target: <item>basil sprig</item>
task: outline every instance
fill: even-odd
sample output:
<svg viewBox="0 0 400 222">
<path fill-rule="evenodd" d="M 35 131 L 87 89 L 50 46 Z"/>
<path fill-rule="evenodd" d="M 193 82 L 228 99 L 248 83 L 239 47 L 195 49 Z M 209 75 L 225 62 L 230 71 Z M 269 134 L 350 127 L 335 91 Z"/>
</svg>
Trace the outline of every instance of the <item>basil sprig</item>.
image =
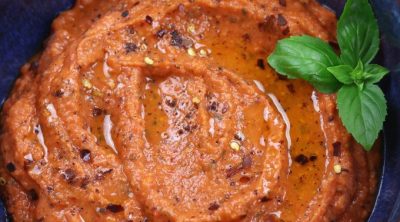
<svg viewBox="0 0 400 222">
<path fill-rule="evenodd" d="M 337 93 L 337 106 L 341 120 L 346 128 L 361 145 L 367 150 L 371 149 L 381 130 L 387 113 L 386 101 L 382 90 L 376 85 L 389 71 L 385 68 L 376 64 L 370 64 L 379 49 L 379 34 L 378 25 L 368 0 L 348 0 L 338 23 L 337 36 L 341 54 L 337 55 L 329 44 L 318 38 L 305 35 L 290 37 L 279 41 L 274 51 L 268 58 L 268 63 L 279 73 L 293 79 L 299 78 L 307 81 L 322 93 Z"/>
</svg>

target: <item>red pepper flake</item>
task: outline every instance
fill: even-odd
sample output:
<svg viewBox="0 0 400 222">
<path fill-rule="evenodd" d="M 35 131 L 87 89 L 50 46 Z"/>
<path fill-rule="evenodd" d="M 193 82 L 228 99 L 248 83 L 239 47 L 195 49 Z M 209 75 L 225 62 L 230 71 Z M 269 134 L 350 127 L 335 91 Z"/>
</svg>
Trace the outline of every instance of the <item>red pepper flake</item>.
<svg viewBox="0 0 400 222">
<path fill-rule="evenodd" d="M 233 167 L 226 170 L 226 177 L 229 178 L 230 178 L 238 173 L 241 169 L 237 167 Z"/>
<path fill-rule="evenodd" d="M 287 22 L 285 18 L 282 14 L 278 14 L 278 21 L 277 19 L 278 23 L 279 26 L 283 26 L 287 25 Z"/>
<path fill-rule="evenodd" d="M 251 178 L 247 176 L 243 176 L 238 180 L 242 183 L 248 183 L 251 179 Z"/>
<path fill-rule="evenodd" d="M 341 142 L 337 142 L 339 141 L 336 142 L 332 144 L 333 148 L 333 155 L 337 157 L 341 156 Z"/>
<path fill-rule="evenodd" d="M 106 207 L 107 210 L 113 213 L 118 213 L 124 211 L 124 209 L 121 205 L 113 204 L 108 204 Z"/>
<path fill-rule="evenodd" d="M 208 209 L 208 210 L 213 211 L 215 211 L 219 209 L 220 205 L 218 203 L 214 202 L 212 203 L 211 203 Z"/>
<path fill-rule="evenodd" d="M 294 85 L 291 83 L 290 83 L 286 85 L 287 87 L 287 88 L 291 94 L 295 94 L 296 92 Z"/>
<path fill-rule="evenodd" d="M 81 150 L 80 151 L 80 155 L 81 159 L 85 162 L 89 162 L 91 158 L 91 151 L 87 149 L 83 149 Z"/>
<path fill-rule="evenodd" d="M 303 154 L 301 154 L 297 156 L 296 155 L 295 160 L 296 162 L 302 165 L 306 165 L 304 164 L 308 163 L 309 160 L 308 157 L 307 157 Z"/>
<path fill-rule="evenodd" d="M 134 7 L 138 6 L 140 3 L 140 1 L 138 1 L 134 3 L 133 6 Z"/>
<path fill-rule="evenodd" d="M 286 7 L 286 0 L 279 0 L 279 4 L 284 7 Z"/>
<path fill-rule="evenodd" d="M 6 167 L 9 173 L 10 172 L 11 173 L 15 171 L 16 169 L 15 165 L 11 162 L 9 162 L 6 166 Z"/>
<path fill-rule="evenodd" d="M 289 27 L 285 27 L 282 31 L 282 34 L 285 35 L 289 35 L 290 34 L 290 30 Z M 282 76 L 281 74 L 280 76 Z"/>
<path fill-rule="evenodd" d="M 270 15 L 266 17 L 262 23 L 261 21 L 258 25 L 259 30 L 263 32 L 272 30 L 274 29 L 274 25 L 276 18 L 274 17 L 276 16 Z"/>
<path fill-rule="evenodd" d="M 248 42 L 252 41 L 251 40 L 251 38 L 250 34 L 247 33 L 243 35 L 242 36 L 243 41 Z"/>
<path fill-rule="evenodd" d="M 153 21 L 153 18 L 151 16 L 147 15 L 145 18 L 145 20 L 148 24 L 152 25 Z"/>
<path fill-rule="evenodd" d="M 264 203 L 272 200 L 270 199 L 272 198 L 267 197 L 269 196 L 265 196 L 261 198 L 260 201 L 260 202 Z"/>
</svg>

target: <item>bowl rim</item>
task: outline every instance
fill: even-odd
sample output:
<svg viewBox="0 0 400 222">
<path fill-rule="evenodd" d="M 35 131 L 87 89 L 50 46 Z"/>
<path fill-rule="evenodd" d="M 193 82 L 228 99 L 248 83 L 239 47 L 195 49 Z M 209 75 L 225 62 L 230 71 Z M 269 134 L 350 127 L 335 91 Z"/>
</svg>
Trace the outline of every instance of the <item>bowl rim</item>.
<svg viewBox="0 0 400 222">
<path fill-rule="evenodd" d="M 400 131 L 400 60 L 396 62 L 396 58 L 400 58 L 400 1 L 386 0 L 370 0 L 372 4 L 380 26 L 381 36 L 381 49 L 378 63 L 383 64 L 391 70 L 390 76 L 386 77 L 380 86 L 384 90 L 388 103 L 388 115 L 384 126 L 382 155 L 383 159 L 378 190 L 373 210 L 368 221 L 373 222 L 384 221 L 395 222 L 400 220 L 400 179 L 396 179 L 400 176 L 400 138 L 397 134 L 396 130 Z M 0 31 L 5 34 L 0 36 L 0 54 L 5 57 L 0 60 L 0 67 L 4 68 L 2 77 L 0 80 L 0 110 L 17 76 L 19 76 L 19 68 L 32 56 L 39 51 L 38 47 L 48 35 L 51 22 L 60 12 L 70 8 L 73 4 L 75 0 L 66 0 L 52 1 L 46 4 L 46 8 L 39 4 L 27 7 L 14 0 L 0 1 L 0 8 L 6 11 L 0 18 L 0 24 L 9 24 L 11 25 L 0 26 Z M 340 15 L 344 6 L 345 0 L 317 0 Z M 15 11 L 30 16 L 31 22 L 24 21 L 13 15 Z M 0 222 L 8 221 L 5 216 L 5 209 L 0 199 Z M 11 46 L 18 48 L 24 47 L 22 54 L 8 51 Z M 30 41 L 18 42 L 15 37 L 20 37 L 23 36 L 30 36 Z M 16 19 L 18 25 L 14 25 L 14 19 Z"/>
</svg>

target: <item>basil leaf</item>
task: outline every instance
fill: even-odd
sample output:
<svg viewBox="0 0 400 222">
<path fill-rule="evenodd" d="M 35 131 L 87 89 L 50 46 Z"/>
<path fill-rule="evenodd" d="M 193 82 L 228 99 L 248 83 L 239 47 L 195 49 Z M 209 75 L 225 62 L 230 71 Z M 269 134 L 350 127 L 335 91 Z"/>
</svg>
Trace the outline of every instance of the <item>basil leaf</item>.
<svg viewBox="0 0 400 222">
<path fill-rule="evenodd" d="M 383 126 L 383 123 L 387 114 L 386 101 L 383 93 L 378 86 L 371 84 L 366 84 L 362 91 L 354 84 L 352 85 L 344 85 L 339 91 L 337 97 L 337 103 L 340 117 L 347 130 L 352 134 L 356 141 L 362 145 L 366 150 L 370 150 L 378 136 L 379 133 Z"/>
<path fill-rule="evenodd" d="M 364 69 L 366 81 L 369 83 L 376 83 L 380 81 L 385 75 L 389 73 L 389 70 L 384 67 L 381 66 L 376 64 L 369 64 L 365 66 L 365 71 Z"/>
<path fill-rule="evenodd" d="M 379 47 L 379 31 L 377 22 L 375 18 L 371 7 L 367 0 L 347 0 L 344 10 L 338 22 L 337 35 L 338 41 L 341 51 L 341 60 L 346 64 L 355 67 L 360 59 L 365 64 L 369 63 L 374 58 L 378 51 Z"/>
<path fill-rule="evenodd" d="M 359 88 L 361 90 L 363 89 L 365 81 L 364 71 L 364 67 L 363 63 L 359 60 L 356 67 L 354 69 L 351 73 L 350 75 L 354 81 L 355 83 Z"/>
<path fill-rule="evenodd" d="M 328 67 L 327 70 L 334 75 L 335 78 L 340 82 L 344 84 L 351 84 L 355 81 L 351 78 L 350 74 L 353 70 L 353 68 L 351 66 L 347 65 L 340 65 L 338 66 Z"/>
<path fill-rule="evenodd" d="M 327 67 L 338 65 L 340 61 L 338 57 L 330 46 L 325 42 L 320 39 L 308 36 L 296 36 L 281 40 L 278 42 L 274 52 L 268 57 L 268 62 L 277 72 L 286 76 L 289 78 L 300 78 L 306 80 L 314 86 L 318 90 L 324 93 L 331 93 L 335 92 L 339 89 L 340 84 L 332 74 L 327 69 Z"/>
</svg>

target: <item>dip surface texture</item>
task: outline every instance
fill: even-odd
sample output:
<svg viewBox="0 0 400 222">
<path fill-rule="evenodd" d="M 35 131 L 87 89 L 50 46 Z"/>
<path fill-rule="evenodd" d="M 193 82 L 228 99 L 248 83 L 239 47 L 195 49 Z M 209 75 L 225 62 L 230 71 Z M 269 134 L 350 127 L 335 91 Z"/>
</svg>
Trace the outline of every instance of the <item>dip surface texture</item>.
<svg viewBox="0 0 400 222">
<path fill-rule="evenodd" d="M 14 221 L 144 221 L 314 221 L 364 221 L 370 213 L 376 191 L 379 156 L 376 150 L 366 154 L 353 140 L 342 125 L 336 111 L 335 96 L 319 94 L 304 81 L 286 79 L 278 75 L 265 63 L 265 59 L 273 50 L 278 40 L 293 35 L 307 34 L 335 44 L 336 19 L 333 13 L 311 0 L 274 0 L 266 1 L 228 0 L 159 1 L 78 0 L 74 8 L 61 14 L 53 23 L 53 33 L 46 43 L 45 50 L 22 68 L 22 73 L 2 111 L 0 188 Z"/>
</svg>

